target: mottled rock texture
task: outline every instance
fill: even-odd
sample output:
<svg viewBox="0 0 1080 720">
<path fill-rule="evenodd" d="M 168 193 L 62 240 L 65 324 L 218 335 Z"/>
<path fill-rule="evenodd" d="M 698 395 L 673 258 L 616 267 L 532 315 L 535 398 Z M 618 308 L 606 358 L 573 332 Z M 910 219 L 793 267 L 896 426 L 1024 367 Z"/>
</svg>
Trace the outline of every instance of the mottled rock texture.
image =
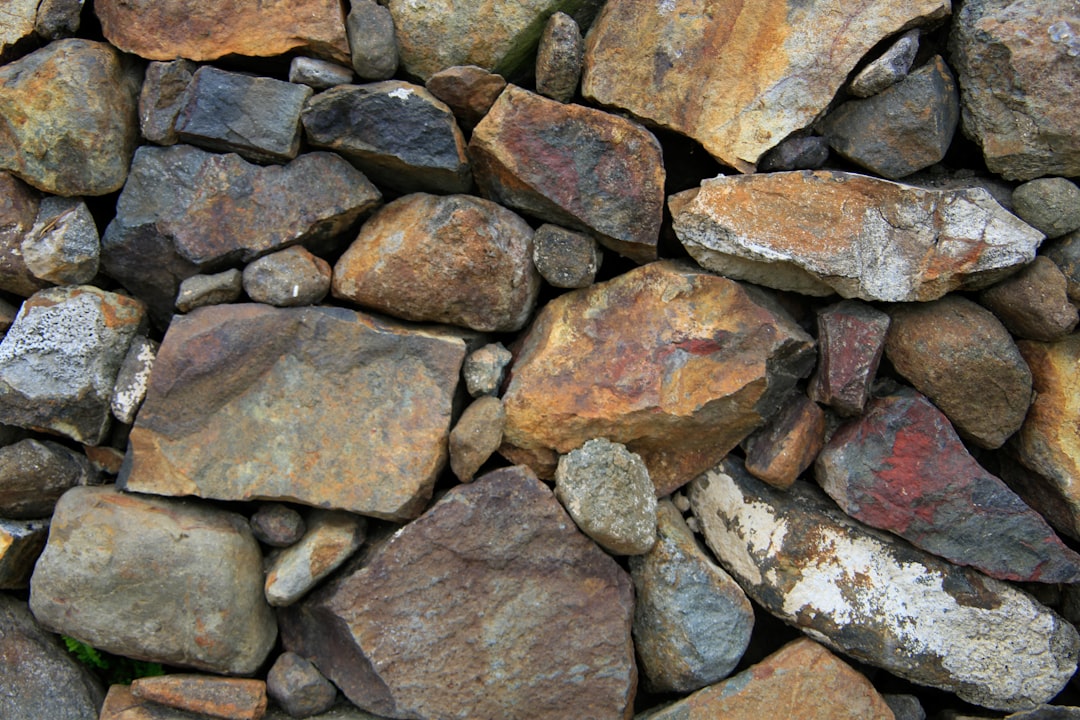
<svg viewBox="0 0 1080 720">
<path fill-rule="evenodd" d="M 172 673 L 164 676 L 135 678 L 131 684 L 131 693 L 137 699 L 215 718 L 223 718 L 229 720 L 260 720 L 265 713 L 267 702 L 265 682 L 257 679 L 227 678 L 204 675 L 181 673 Z"/>
<path fill-rule="evenodd" d="M 817 313 L 818 364 L 808 386 L 808 394 L 810 398 L 830 407 L 839 414 L 849 416 L 860 414 L 866 403 L 884 351 L 886 334 L 890 323 L 889 315 L 864 302 L 848 300 L 822 308 Z"/>
<path fill-rule="evenodd" d="M 10 173 L 0 171 L 0 290 L 25 297 L 49 285 L 48 283 L 36 277 L 27 266 L 22 251 L 23 240 L 34 226 L 40 206 L 41 198 L 38 192 Z"/>
</svg>

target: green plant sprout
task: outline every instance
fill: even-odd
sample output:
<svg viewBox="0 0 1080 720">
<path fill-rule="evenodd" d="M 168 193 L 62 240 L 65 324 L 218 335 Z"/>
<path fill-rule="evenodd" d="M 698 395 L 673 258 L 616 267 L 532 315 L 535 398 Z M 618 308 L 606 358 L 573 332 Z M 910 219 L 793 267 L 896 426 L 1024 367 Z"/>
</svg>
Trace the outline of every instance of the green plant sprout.
<svg viewBox="0 0 1080 720">
<path fill-rule="evenodd" d="M 99 676 L 108 687 L 115 684 L 129 685 L 135 679 L 142 677 L 160 676 L 164 674 L 164 669 L 160 663 L 141 661 L 101 651 L 74 638 L 67 636 L 61 636 L 68 651 L 74 658 Z"/>
</svg>

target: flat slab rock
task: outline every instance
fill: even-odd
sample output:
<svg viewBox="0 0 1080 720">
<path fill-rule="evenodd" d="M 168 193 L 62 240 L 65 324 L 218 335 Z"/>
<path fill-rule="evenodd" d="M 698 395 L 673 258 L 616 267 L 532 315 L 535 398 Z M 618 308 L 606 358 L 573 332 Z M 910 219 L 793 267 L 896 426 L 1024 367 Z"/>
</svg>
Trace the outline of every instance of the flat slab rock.
<svg viewBox="0 0 1080 720">
<path fill-rule="evenodd" d="M 446 331 L 404 326 L 347 309 L 326 307 L 276 308 L 256 303 L 202 307 L 171 324 L 160 348 L 146 397 L 130 436 L 130 459 L 117 481 L 128 490 L 167 495 L 189 495 L 226 500 L 276 499 L 398 520 L 416 517 L 430 498 L 434 482 L 446 462 L 452 400 L 466 350 L 464 340 Z"/>
<path fill-rule="evenodd" d="M 982 188 L 934 191 L 840 171 L 801 171 L 714 178 L 668 199 L 677 236 L 697 263 L 715 272 L 774 288 L 814 295 L 837 293 L 846 298 L 894 302 L 934 300 L 952 291 L 984 288 L 1032 260 L 1044 236 L 1004 209 Z"/>
<path fill-rule="evenodd" d="M 727 460 L 690 484 L 690 503 L 709 546 L 750 597 L 771 613 L 827 646 L 917 683 L 950 691 L 969 702 L 999 710 L 1026 710 L 1057 695 L 1075 672 L 1080 640 L 1074 627 L 1028 595 L 1003 582 L 944 561 L 850 519 L 814 486 L 799 482 L 783 493 L 751 478 L 737 461 Z"/>
<path fill-rule="evenodd" d="M 631 635 L 633 592 L 629 575 L 575 527 L 550 490 L 524 467 L 497 470 L 473 482 L 453 488 L 426 513 L 394 534 L 359 566 L 299 604 L 280 612 L 285 648 L 311 659 L 355 704 L 378 715 L 399 718 L 514 718 L 565 720 L 569 708 L 575 717 L 629 719 L 637 681 Z"/>
</svg>

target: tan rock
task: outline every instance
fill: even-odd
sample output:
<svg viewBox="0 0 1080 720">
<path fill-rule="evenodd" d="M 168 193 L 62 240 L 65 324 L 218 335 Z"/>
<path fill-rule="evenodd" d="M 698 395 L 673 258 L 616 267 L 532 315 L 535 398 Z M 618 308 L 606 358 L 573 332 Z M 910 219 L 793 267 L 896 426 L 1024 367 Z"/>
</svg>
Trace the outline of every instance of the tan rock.
<svg viewBox="0 0 1080 720">
<path fill-rule="evenodd" d="M 138 699 L 225 720 L 260 720 L 265 713 L 267 704 L 266 685 L 264 681 L 255 679 L 227 678 L 193 674 L 172 674 L 162 676 L 138 678 L 131 683 L 131 695 Z"/>
<path fill-rule="evenodd" d="M 505 425 L 505 412 L 499 399 L 490 395 L 483 395 L 468 406 L 451 432 L 449 439 L 450 465 L 455 475 L 463 482 L 469 482 L 480 468 L 498 449 L 501 444 Z"/>
</svg>

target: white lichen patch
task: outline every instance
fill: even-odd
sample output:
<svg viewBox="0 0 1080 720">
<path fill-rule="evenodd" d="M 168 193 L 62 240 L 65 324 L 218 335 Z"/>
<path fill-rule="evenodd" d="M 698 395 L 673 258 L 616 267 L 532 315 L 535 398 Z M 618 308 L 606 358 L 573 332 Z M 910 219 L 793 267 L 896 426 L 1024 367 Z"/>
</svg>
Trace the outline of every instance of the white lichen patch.
<svg viewBox="0 0 1080 720">
<path fill-rule="evenodd" d="M 413 90 L 406 88 L 398 88 L 388 93 L 388 96 L 395 99 L 406 101 L 414 94 Z"/>
</svg>

